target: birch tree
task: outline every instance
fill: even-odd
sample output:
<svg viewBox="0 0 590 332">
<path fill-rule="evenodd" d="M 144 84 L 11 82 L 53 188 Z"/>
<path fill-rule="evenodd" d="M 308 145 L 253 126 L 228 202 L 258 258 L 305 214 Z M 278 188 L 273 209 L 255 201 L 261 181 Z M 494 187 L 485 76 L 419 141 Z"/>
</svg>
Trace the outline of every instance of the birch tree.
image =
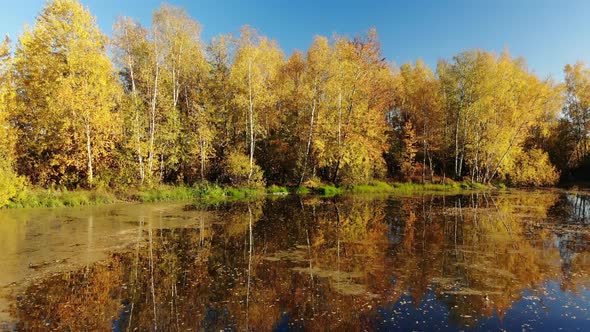
<svg viewBox="0 0 590 332">
<path fill-rule="evenodd" d="M 318 120 L 317 119 L 320 115 L 321 110 L 326 107 L 327 99 L 326 92 L 328 81 L 331 76 L 330 67 L 332 51 L 330 47 L 328 39 L 323 37 L 316 37 L 309 50 L 306 57 L 304 76 L 304 83 L 307 87 L 306 94 L 306 103 L 305 108 L 308 112 L 309 122 L 305 121 L 304 129 L 304 135 L 306 135 L 305 149 L 299 182 L 300 185 L 306 178 L 306 174 L 312 153 L 315 149 L 315 134 Z M 312 165 L 312 169 L 315 169 L 316 165 Z"/>
<path fill-rule="evenodd" d="M 81 183 L 80 175 L 84 173 L 86 185 L 93 186 L 96 166 L 102 161 L 113 147 L 114 135 L 112 124 L 116 122 L 113 109 L 118 87 L 111 62 L 106 53 L 106 37 L 100 32 L 93 16 L 76 0 L 55 0 L 44 7 L 32 29 L 27 29 L 20 39 L 15 59 L 16 87 L 19 92 L 19 108 L 14 118 L 17 130 L 19 164 L 23 173 L 31 175 L 33 182 L 44 184 L 54 183 L 75 186 Z"/>
<path fill-rule="evenodd" d="M 575 167 L 589 155 L 590 133 L 590 71 L 582 62 L 578 62 L 573 65 L 568 64 L 564 67 L 565 83 L 565 103 L 563 112 L 571 128 L 570 131 L 574 139 L 575 148 L 569 152 L 568 161 L 568 167 Z"/>
<path fill-rule="evenodd" d="M 236 89 L 235 102 L 237 106 L 244 111 L 245 134 L 249 158 L 249 180 L 252 176 L 254 168 L 255 143 L 257 135 L 262 136 L 266 135 L 272 127 L 276 125 L 277 117 L 273 106 L 276 101 L 272 90 L 275 78 L 283 60 L 283 55 L 276 43 L 258 35 L 256 31 L 247 26 L 242 29 L 231 71 L 231 77 L 233 85 Z"/>
<path fill-rule="evenodd" d="M 150 45 L 147 39 L 147 30 L 130 18 L 126 17 L 122 17 L 118 19 L 113 28 L 113 40 L 115 60 L 121 71 L 122 80 L 129 96 L 131 101 L 130 113 L 129 115 L 131 135 L 132 137 L 130 141 L 133 150 L 135 150 L 135 159 L 137 163 L 138 176 L 141 185 L 144 183 L 146 176 L 145 164 L 144 160 L 145 156 L 145 140 L 147 136 L 146 125 L 146 121 L 148 117 L 146 113 L 147 107 L 145 95 L 147 91 L 145 86 L 146 76 L 151 76 L 151 74 L 146 72 L 150 61 L 149 54 Z"/>
</svg>

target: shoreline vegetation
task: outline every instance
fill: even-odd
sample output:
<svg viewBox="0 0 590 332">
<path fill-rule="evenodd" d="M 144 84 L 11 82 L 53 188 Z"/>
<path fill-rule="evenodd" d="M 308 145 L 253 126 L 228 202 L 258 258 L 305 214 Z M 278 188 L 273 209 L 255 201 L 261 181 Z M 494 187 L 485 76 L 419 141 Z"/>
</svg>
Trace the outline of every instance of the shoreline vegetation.
<svg viewBox="0 0 590 332">
<path fill-rule="evenodd" d="M 339 186 L 328 184 L 313 184 L 313 186 L 292 186 L 292 187 L 272 185 L 266 188 L 228 187 L 223 187 L 216 184 L 198 184 L 191 187 L 162 185 L 150 188 L 135 188 L 126 190 L 108 191 L 99 189 L 91 190 L 46 189 L 40 188 L 25 191 L 16 198 L 1 208 L 5 209 L 20 208 L 44 208 L 90 206 L 119 203 L 141 203 L 194 201 L 212 205 L 224 202 L 257 199 L 269 196 L 306 195 L 314 195 L 318 197 L 333 197 L 343 195 L 360 195 L 383 194 L 394 196 L 399 196 L 423 194 L 457 194 L 474 191 L 480 191 L 503 190 L 507 187 L 501 183 L 495 186 L 476 183 L 450 181 L 444 184 L 397 182 L 372 181 L 366 184 Z"/>
<path fill-rule="evenodd" d="M 439 61 L 434 69 L 420 60 L 398 66 L 387 59 L 375 28 L 354 36 L 314 36 L 308 49 L 286 54 L 277 42 L 247 25 L 234 34 L 222 34 L 204 42 L 201 25 L 185 9 L 165 4 L 154 10 L 151 23 L 144 26 L 129 16 L 118 18 L 109 37 L 97 26 L 96 17 L 78 0 L 48 0 L 31 26 L 16 39 L 0 41 L 0 206 L 18 207 L 87 205 L 122 201 L 143 202 L 195 199 L 214 201 L 293 193 L 332 196 L 343 194 L 398 194 L 455 192 L 492 189 L 497 182 L 513 187 L 543 187 L 571 181 L 590 181 L 590 69 L 582 63 L 564 64 L 564 82 L 541 78 L 520 57 L 478 49 L 465 50 Z"/>
</svg>

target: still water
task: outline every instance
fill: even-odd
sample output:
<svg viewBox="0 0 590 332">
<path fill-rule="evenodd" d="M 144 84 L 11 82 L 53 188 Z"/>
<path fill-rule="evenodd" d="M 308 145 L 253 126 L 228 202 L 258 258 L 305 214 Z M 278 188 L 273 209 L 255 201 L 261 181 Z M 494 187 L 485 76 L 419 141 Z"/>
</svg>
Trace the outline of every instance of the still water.
<svg viewBox="0 0 590 332">
<path fill-rule="evenodd" d="M 426 331 L 485 330 L 590 330 L 590 197 L 553 191 L 515 192 L 448 196 L 318 198 L 289 196 L 205 208 L 186 204 L 118 205 L 72 209 L 0 211 L 0 325 L 0 330 L 116 331 L 325 330 L 422 330 Z"/>
</svg>

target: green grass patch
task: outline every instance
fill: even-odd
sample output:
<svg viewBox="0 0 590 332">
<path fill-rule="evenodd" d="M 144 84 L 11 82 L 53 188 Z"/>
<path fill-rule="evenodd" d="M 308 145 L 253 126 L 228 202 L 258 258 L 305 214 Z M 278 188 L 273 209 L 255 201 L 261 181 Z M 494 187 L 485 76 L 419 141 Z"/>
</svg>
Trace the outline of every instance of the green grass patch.
<svg viewBox="0 0 590 332">
<path fill-rule="evenodd" d="M 477 183 L 461 183 L 450 180 L 443 184 L 441 183 L 409 183 L 411 182 L 393 183 L 389 184 L 385 182 L 377 181 L 373 181 L 366 184 L 358 185 L 354 185 L 347 187 L 346 192 L 357 194 L 388 193 L 402 195 L 408 195 L 420 193 L 440 193 L 459 192 L 465 190 L 480 190 L 487 189 L 487 186 Z"/>
<path fill-rule="evenodd" d="M 95 205 L 113 203 L 117 201 L 116 197 L 113 194 L 102 191 L 76 190 L 77 191 L 44 189 L 35 189 L 33 190 L 28 190 L 20 195 L 16 200 L 10 202 L 7 206 L 9 208 L 36 208 L 47 207 L 51 208 L 56 207 L 69 207 Z"/>
<path fill-rule="evenodd" d="M 198 197 L 205 197 L 212 200 L 220 200 L 224 198 L 225 196 L 225 189 L 216 184 L 208 184 L 207 182 L 207 184 L 196 186 L 197 190 Z"/>
<path fill-rule="evenodd" d="M 470 183 L 472 189 L 484 189 L 488 187 L 484 184 L 475 182 L 471 182 L 473 183 Z"/>
<path fill-rule="evenodd" d="M 210 204 L 227 200 L 240 200 L 263 196 L 266 192 L 262 189 L 223 187 L 216 184 L 200 183 L 192 187 L 184 186 L 175 186 L 161 185 L 152 187 L 120 189 L 112 192 L 107 192 L 103 189 L 97 190 L 77 190 L 31 189 L 21 193 L 7 204 L 6 208 L 12 208 L 69 207 L 108 204 L 118 202 L 135 202 L 148 203 L 164 201 L 179 201 L 200 200 L 206 204 Z M 285 187 L 271 188 L 276 192 L 288 192 Z"/>
<path fill-rule="evenodd" d="M 288 194 L 289 192 L 290 191 L 286 188 L 288 187 L 273 185 L 271 185 L 271 186 L 267 188 L 267 193 L 272 194 Z"/>
<path fill-rule="evenodd" d="M 430 192 L 436 193 L 439 192 L 457 192 L 467 188 L 463 188 L 463 184 L 459 185 L 456 183 L 441 184 L 429 183 L 422 184 L 410 183 L 394 183 L 393 185 L 395 193 L 404 194 L 408 194 Z"/>
<path fill-rule="evenodd" d="M 347 191 L 354 193 L 362 194 L 375 193 L 386 193 L 394 191 L 394 188 L 386 182 L 376 181 L 369 182 L 371 183 L 360 185 L 353 185 L 348 187 Z"/>
<path fill-rule="evenodd" d="M 484 190 L 490 187 L 477 183 L 457 182 L 450 180 L 443 184 L 441 183 L 411 183 L 407 182 L 389 183 L 381 181 L 371 181 L 365 184 L 360 184 L 350 185 L 343 187 L 338 187 L 331 185 L 321 185 L 315 188 L 301 187 L 297 187 L 292 190 L 297 194 L 308 193 L 312 191 L 317 194 L 330 197 L 342 194 L 380 194 L 409 195 L 423 193 L 458 193 L 464 190 Z"/>
<path fill-rule="evenodd" d="M 146 202 L 173 201 L 198 201 L 204 204 L 215 204 L 227 201 L 246 200 L 263 197 L 267 193 L 277 195 L 282 195 L 291 192 L 298 195 L 315 194 L 327 197 L 331 197 L 342 194 L 386 194 L 399 195 L 457 193 L 467 190 L 487 190 L 494 187 L 478 183 L 447 181 L 443 184 L 431 183 L 388 183 L 380 181 L 372 181 L 365 184 L 350 185 L 345 187 L 338 187 L 333 185 L 313 183 L 314 187 L 303 186 L 288 188 L 283 186 L 273 185 L 265 189 L 236 187 L 222 187 L 216 184 L 203 182 L 191 186 L 174 186 L 162 185 L 137 189 L 133 188 L 120 189 L 113 192 L 108 192 L 104 189 L 86 190 L 27 189 L 11 200 L 7 206 L 9 208 L 60 207 L 70 207 L 106 204 L 124 201 Z M 500 182 L 496 187 L 502 189 L 507 187 Z"/>
<path fill-rule="evenodd" d="M 152 188 L 145 190 L 140 190 L 136 195 L 136 200 L 140 202 L 149 202 L 168 201 L 172 201 L 189 200 L 197 197 L 200 195 L 200 191 L 194 188 L 182 186 L 160 186 Z"/>
<path fill-rule="evenodd" d="M 325 185 L 315 188 L 315 190 L 319 195 L 331 197 L 331 196 L 335 196 L 340 194 L 344 191 L 340 188 L 335 186 L 329 185 Z"/>
<path fill-rule="evenodd" d="M 299 186 L 292 189 L 293 193 L 299 195 L 306 195 L 311 193 L 311 190 L 307 187 L 303 186 Z"/>
<path fill-rule="evenodd" d="M 229 187 L 225 189 L 225 196 L 231 199 L 244 199 L 256 197 L 260 196 L 264 194 L 264 191 L 258 189 L 244 188 L 239 188 Z"/>
<path fill-rule="evenodd" d="M 243 199 L 261 195 L 265 192 L 258 189 L 229 187 L 224 188 L 214 184 L 202 183 L 204 184 L 198 184 L 192 187 L 180 186 L 161 186 L 146 190 L 140 191 L 135 195 L 135 199 L 140 202 L 176 201 L 200 199 L 207 201 L 221 201 L 227 199 Z"/>
</svg>

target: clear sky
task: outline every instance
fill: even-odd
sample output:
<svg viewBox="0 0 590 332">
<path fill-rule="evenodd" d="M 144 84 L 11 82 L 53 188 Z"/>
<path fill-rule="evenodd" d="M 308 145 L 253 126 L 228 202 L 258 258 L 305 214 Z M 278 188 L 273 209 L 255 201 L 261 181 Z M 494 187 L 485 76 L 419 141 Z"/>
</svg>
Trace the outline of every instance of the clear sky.
<svg viewBox="0 0 590 332">
<path fill-rule="evenodd" d="M 525 57 L 530 68 L 542 77 L 551 76 L 559 80 L 563 77 L 561 72 L 564 65 L 579 60 L 590 63 L 590 0 L 451 0 L 447 1 L 425 0 L 388 1 L 364 0 L 265 0 L 238 1 L 234 0 L 168 0 L 173 5 L 184 7 L 203 27 L 203 40 L 208 41 L 211 37 L 222 33 L 237 32 L 242 25 L 249 24 L 256 28 L 263 34 L 277 40 L 287 55 L 295 49 L 306 50 L 315 34 L 330 36 L 334 33 L 353 36 L 375 26 L 378 30 L 384 53 L 388 60 L 400 64 L 421 58 L 433 68 L 440 57 L 447 58 L 466 49 L 477 48 L 500 52 L 506 47 L 511 54 Z M 130 16 L 149 26 L 151 12 L 161 4 L 161 0 L 82 0 L 95 16 L 104 32 L 110 35 L 113 22 L 120 15 Z M 0 33 L 9 33 L 13 39 L 22 33 L 24 24 L 31 24 L 46 0 L 0 0 Z"/>
</svg>

